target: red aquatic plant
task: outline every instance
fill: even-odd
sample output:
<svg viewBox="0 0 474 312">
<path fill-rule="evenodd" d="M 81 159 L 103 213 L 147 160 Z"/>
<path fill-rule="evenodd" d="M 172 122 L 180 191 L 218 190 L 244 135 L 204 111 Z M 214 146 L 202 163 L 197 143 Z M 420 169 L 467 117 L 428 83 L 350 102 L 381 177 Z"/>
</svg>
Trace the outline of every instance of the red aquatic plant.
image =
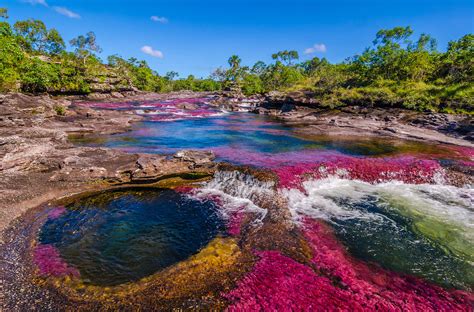
<svg viewBox="0 0 474 312">
<path fill-rule="evenodd" d="M 194 187 L 183 185 L 185 186 L 179 186 L 173 189 L 177 192 L 183 194 L 189 194 L 193 192 L 194 188 Z"/>
<path fill-rule="evenodd" d="M 244 212 L 240 210 L 240 211 L 233 212 L 230 217 L 227 224 L 227 230 L 228 234 L 232 236 L 236 236 L 240 235 L 241 231 L 241 228 L 245 217 L 245 213 Z"/>
<path fill-rule="evenodd" d="M 417 278 L 398 274 L 365 263 L 351 257 L 343 246 L 337 240 L 328 226 L 320 222 L 307 219 L 305 223 L 305 234 L 313 251 L 312 266 L 305 265 L 283 255 L 277 251 L 259 251 L 255 253 L 260 259 L 249 274 L 239 281 L 235 289 L 223 295 L 233 303 L 229 307 L 229 311 L 246 311 L 250 310 L 269 311 L 392 311 L 471 311 L 473 300 L 472 294 L 461 291 L 448 291 Z"/>
<path fill-rule="evenodd" d="M 110 103 L 104 102 L 87 102 L 77 103 L 76 105 L 98 109 L 121 110 L 128 110 L 133 111 L 137 114 L 146 117 L 151 121 L 174 121 L 184 119 L 215 116 L 223 113 L 207 104 L 208 98 L 185 98 L 183 99 L 178 99 L 151 101 L 146 101 L 114 102 Z M 184 104 L 190 104 L 187 106 Z"/>
<path fill-rule="evenodd" d="M 79 271 L 75 268 L 71 267 L 62 259 L 58 250 L 54 246 L 49 244 L 35 246 L 33 253 L 33 259 L 35 264 L 38 268 L 41 275 L 46 276 L 52 276 L 57 277 L 68 276 L 79 277 L 80 275 Z"/>
<path fill-rule="evenodd" d="M 454 152 L 458 156 L 470 159 L 470 160 L 474 160 L 474 148 L 469 147 L 452 145 L 453 146 L 449 146 L 446 148 Z M 451 157 L 453 156 L 452 154 Z"/>
<path fill-rule="evenodd" d="M 233 302 L 227 310 L 232 311 L 313 311 L 318 310 L 325 311 L 348 307 L 351 299 L 349 294 L 333 286 L 331 280 L 325 277 L 319 276 L 310 268 L 287 257 L 276 251 L 261 251 L 256 253 L 260 258 L 251 272 L 238 283 L 237 288 L 223 296 Z M 358 302 L 354 302 L 352 307 L 356 309 L 361 307 Z"/>
<path fill-rule="evenodd" d="M 56 219 L 60 217 L 60 216 L 66 212 L 66 208 L 63 206 L 59 206 L 54 208 L 48 212 L 48 218 L 51 219 Z"/>
<path fill-rule="evenodd" d="M 280 167 L 274 169 L 279 178 L 279 188 L 300 188 L 303 181 L 309 178 L 316 179 L 325 178 L 332 175 L 335 175 L 342 178 L 355 179 L 371 183 L 377 183 L 396 180 L 408 183 L 418 184 L 423 183 L 435 183 L 437 178 L 436 174 L 442 171 L 439 163 L 434 160 L 430 160 L 420 159 L 408 156 L 393 158 L 362 158 L 345 156 L 332 157 L 326 160 L 318 160 L 312 163 L 303 163 Z"/>
</svg>

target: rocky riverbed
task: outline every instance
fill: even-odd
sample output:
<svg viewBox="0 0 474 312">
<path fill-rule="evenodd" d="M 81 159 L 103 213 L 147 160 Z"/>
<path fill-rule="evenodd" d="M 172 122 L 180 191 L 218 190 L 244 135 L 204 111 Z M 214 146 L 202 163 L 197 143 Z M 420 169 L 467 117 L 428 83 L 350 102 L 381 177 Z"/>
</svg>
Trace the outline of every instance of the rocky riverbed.
<svg viewBox="0 0 474 312">
<path fill-rule="evenodd" d="M 366 136 L 380 136 L 395 137 L 403 139 L 420 140 L 443 143 L 448 143 L 466 146 L 473 146 L 474 138 L 474 117 L 463 115 L 454 115 L 430 112 L 419 112 L 393 107 L 388 107 L 375 103 L 369 103 L 365 106 L 351 105 L 339 108 L 324 107 L 312 93 L 299 91 L 290 93 L 276 92 L 271 92 L 265 95 L 247 97 L 230 93 L 217 94 L 213 103 L 234 111 L 249 111 L 257 114 L 274 116 L 290 124 L 300 124 L 307 125 L 302 131 L 313 134 L 339 135 L 352 134 Z"/>
<path fill-rule="evenodd" d="M 129 112 L 123 111 L 104 110 L 100 111 L 73 105 L 74 98 L 61 98 L 55 99 L 48 96 L 31 96 L 20 94 L 0 95 L 0 187 L 2 191 L 0 197 L 0 230 L 4 229 L 10 222 L 27 210 L 49 200 L 83 191 L 100 188 L 105 188 L 112 184 L 155 182 L 166 176 L 181 175 L 196 172 L 212 172 L 212 166 L 207 166 L 206 162 L 212 162 L 212 155 L 194 154 L 169 159 L 164 156 L 140 154 L 130 154 L 111 149 L 80 147 L 75 146 L 68 141 L 68 137 L 80 134 L 110 134 L 128 131 L 132 123 L 140 121 L 141 117 Z M 128 98 L 129 101 L 142 101 L 148 99 L 166 98 L 166 95 L 150 94 L 137 94 Z M 66 112 L 64 116 L 58 115 L 55 108 L 59 106 L 64 107 Z M 195 97 L 195 94 L 177 94 L 173 97 Z M 195 161 L 199 163 L 197 167 Z"/>
<path fill-rule="evenodd" d="M 360 309 L 451 309 L 468 310 L 472 303 L 471 276 L 465 262 L 443 254 L 442 249 L 469 260 L 472 255 L 467 234 L 462 231 L 465 221 L 456 217 L 438 220 L 443 211 L 420 211 L 403 197 L 408 193 L 422 208 L 426 204 L 464 211 L 474 176 L 472 171 L 473 121 L 471 117 L 428 113 L 419 113 L 393 108 L 370 108 L 350 107 L 339 110 L 322 109 L 301 94 L 286 95 L 274 94 L 257 98 L 239 98 L 223 94 L 182 92 L 173 94 L 131 93 L 88 99 L 75 97 L 63 98 L 9 94 L 0 96 L 0 218 L 2 275 L 0 288 L 5 299 L 5 311 L 26 309 L 81 310 L 173 308 L 193 309 L 274 309 L 279 306 L 312 308 L 330 303 L 335 307 L 356 307 Z M 209 237 L 205 246 L 195 255 L 136 282 L 104 287 L 77 278 L 77 270 L 70 268 L 53 245 L 37 235 L 54 222 L 69 226 L 75 219 L 73 205 L 119 205 L 130 187 L 172 188 L 175 199 L 179 194 L 196 201 L 211 201 L 218 206 L 227 229 L 225 234 Z M 439 144 L 439 150 L 432 154 L 411 150 L 381 158 L 367 158 L 315 150 L 274 154 L 267 160 L 268 154 L 219 149 L 220 154 L 231 153 L 232 159 L 245 158 L 249 166 L 216 163 L 214 152 L 202 150 L 185 150 L 165 155 L 120 150 L 116 148 L 80 146 L 81 139 L 101 147 L 103 135 L 125 133 L 145 118 L 157 122 L 214 116 L 222 111 L 243 111 L 272 116 L 290 126 L 295 126 L 297 137 L 311 139 L 325 134 L 353 140 L 357 137 L 410 139 L 417 143 Z M 431 239 L 421 243 L 412 232 L 401 233 L 411 239 L 397 251 L 402 258 L 410 244 L 422 244 L 419 262 L 410 260 L 403 264 L 404 272 L 413 273 L 424 263 L 437 260 L 438 271 L 423 267 L 423 279 L 393 272 L 394 265 L 390 259 L 371 259 L 385 264 L 381 267 L 354 257 L 338 239 L 354 247 L 347 231 L 338 232 L 338 227 L 359 230 L 377 209 L 384 209 L 379 200 L 399 205 L 404 218 L 417 218 L 413 224 L 401 224 Z M 352 195 L 354 200 L 370 198 L 362 213 L 341 209 L 345 203 L 340 193 Z M 398 235 L 389 231 L 391 226 L 381 221 L 367 237 Z M 282 134 L 264 122 L 256 120 L 247 123 L 248 128 Z M 98 215 L 84 215 L 71 233 L 86 231 L 80 222 L 92 222 Z M 332 212 L 313 210 L 304 205 L 314 200 L 328 206 Z M 430 230 L 434 225 L 456 239 L 445 243 L 443 236 Z M 430 281 L 455 285 L 459 290 L 446 290 Z M 438 250 L 429 245 L 432 241 L 443 246 Z M 346 225 L 352 217 L 361 223 Z M 121 223 L 119 232 L 131 230 Z M 194 182 L 210 181 L 195 188 Z M 117 215 L 125 215 L 129 212 L 122 208 Z M 278 292 L 271 290 L 273 285 L 280 285 Z M 449 156 L 453 161 L 437 162 Z M 165 110 L 165 114 L 157 115 L 155 110 Z M 233 128 L 239 120 L 230 120 Z M 118 189 L 118 193 L 100 193 Z M 92 196 L 102 197 L 100 204 Z M 117 216 L 99 215 L 110 219 Z M 134 188 L 129 193 L 141 193 Z M 49 228 L 55 238 L 55 228 Z"/>
<path fill-rule="evenodd" d="M 68 141 L 68 137 L 85 134 L 110 134 L 128 131 L 133 123 L 144 118 L 129 111 L 100 110 L 72 104 L 85 99 L 75 97 L 55 98 L 48 96 L 32 96 L 20 94 L 0 95 L 0 184 L 1 191 L 0 230 L 4 229 L 7 224 L 28 209 L 48 200 L 90 188 L 97 188 L 102 182 L 121 183 L 155 181 L 164 176 L 189 172 L 194 170 L 192 158 L 170 160 L 165 157 L 124 153 L 113 149 L 80 147 L 75 146 Z M 224 94 L 182 92 L 171 94 L 137 93 L 103 96 L 100 100 L 115 103 L 121 102 L 195 98 L 209 96 L 213 104 L 232 111 L 247 110 L 255 113 L 275 116 L 291 124 L 305 124 L 299 130 L 306 135 L 332 134 L 338 135 L 382 136 L 452 144 L 473 147 L 474 125 L 473 117 L 428 113 L 419 113 L 397 109 L 377 109 L 350 107 L 340 110 L 322 110 L 300 93 L 286 94 L 273 93 L 265 97 L 237 98 Z M 57 107 L 65 107 L 65 115 L 57 115 Z M 183 104 L 183 109 L 194 109 L 193 104 Z"/>
</svg>

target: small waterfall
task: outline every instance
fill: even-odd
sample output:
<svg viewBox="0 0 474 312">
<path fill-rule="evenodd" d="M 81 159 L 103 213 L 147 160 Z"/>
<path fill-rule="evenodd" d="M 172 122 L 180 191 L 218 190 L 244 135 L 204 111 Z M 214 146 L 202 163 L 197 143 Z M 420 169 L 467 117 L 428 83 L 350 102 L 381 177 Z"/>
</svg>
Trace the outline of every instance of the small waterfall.
<svg viewBox="0 0 474 312">
<path fill-rule="evenodd" d="M 229 218 L 232 214 L 242 212 L 249 212 L 257 215 L 256 222 L 261 222 L 267 214 L 267 209 L 260 207 L 259 203 L 262 199 L 271 197 L 275 195 L 275 183 L 261 181 L 250 175 L 244 174 L 238 171 L 219 171 L 214 175 L 214 179 L 207 183 L 201 188 L 196 191 L 193 196 L 201 199 L 212 198 L 219 202 L 221 208 L 221 212 L 225 218 Z"/>
<path fill-rule="evenodd" d="M 405 214 L 413 214 L 432 217 L 463 228 L 468 232 L 474 230 L 474 212 L 472 208 L 474 204 L 474 189 L 469 187 L 462 188 L 448 185 L 436 184 L 408 184 L 398 181 L 394 181 L 376 184 L 369 183 L 358 180 L 343 179 L 338 177 L 330 177 L 322 179 L 304 181 L 302 190 L 294 189 L 283 189 L 282 192 L 288 200 L 290 209 L 294 217 L 307 216 L 329 220 L 333 218 L 343 219 L 348 218 L 362 218 L 367 217 L 366 213 L 362 214 L 358 210 L 350 209 L 350 203 L 356 203 L 366 200 L 369 196 L 391 209 L 396 209 Z"/>
<path fill-rule="evenodd" d="M 474 189 L 469 187 L 460 187 L 438 184 L 408 184 L 398 181 L 373 184 L 357 180 L 342 179 L 338 177 L 331 177 L 322 179 L 302 182 L 302 189 L 285 189 L 281 191 L 288 201 L 289 208 L 293 218 L 297 222 L 307 217 L 326 220 L 334 224 L 349 224 L 372 222 L 371 224 L 382 224 L 394 226 L 398 228 L 405 226 L 398 223 L 406 219 L 408 226 L 415 232 L 422 235 L 449 252 L 474 263 L 474 194 Z"/>
</svg>

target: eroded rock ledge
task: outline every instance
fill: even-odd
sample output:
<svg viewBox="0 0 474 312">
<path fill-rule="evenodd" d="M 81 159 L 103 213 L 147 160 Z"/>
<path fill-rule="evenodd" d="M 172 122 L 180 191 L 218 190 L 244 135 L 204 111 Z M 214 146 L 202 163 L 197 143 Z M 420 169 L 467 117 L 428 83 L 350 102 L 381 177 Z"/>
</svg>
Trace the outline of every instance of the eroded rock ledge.
<svg viewBox="0 0 474 312">
<path fill-rule="evenodd" d="M 369 135 L 395 137 L 403 139 L 422 140 L 468 146 L 474 146 L 474 119 L 468 115 L 460 115 L 429 112 L 419 112 L 391 106 L 383 103 L 366 103 L 362 106 L 358 103 L 349 103 L 344 107 L 332 109 L 311 92 L 299 91 L 285 93 L 274 91 L 266 94 L 247 97 L 227 92 L 221 93 L 214 99 L 213 103 L 232 111 L 247 111 L 258 114 L 272 116 L 291 124 L 300 124 L 306 126 L 301 131 L 312 134 L 341 135 L 345 134 L 371 136 Z"/>
<path fill-rule="evenodd" d="M 83 106 L 74 106 L 72 100 L 84 100 L 80 97 L 53 98 L 49 95 L 31 96 L 20 94 L 0 95 L 0 190 L 0 233 L 7 224 L 26 210 L 52 199 L 113 184 L 136 183 L 144 184 L 175 176 L 192 176 L 196 174 L 210 174 L 214 171 L 213 153 L 191 152 L 180 153 L 170 158 L 156 155 L 130 154 L 106 148 L 78 147 L 68 142 L 68 136 L 75 134 L 110 134 L 128 131 L 133 123 L 143 118 L 128 111 L 96 110 Z M 474 128 L 472 117 L 429 113 L 420 113 L 392 108 L 383 109 L 352 106 L 337 110 L 322 109 L 305 94 L 296 93 L 290 94 L 271 93 L 266 96 L 242 98 L 227 94 L 181 92 L 169 94 L 160 94 L 135 92 L 124 97 L 108 97 L 106 101 L 136 101 L 163 100 L 171 98 L 190 98 L 213 96 L 214 104 L 233 111 L 243 110 L 273 116 L 295 125 L 301 125 L 298 131 L 305 135 L 340 135 L 383 136 L 448 143 L 473 147 Z M 65 115 L 57 114 L 60 107 L 65 108 Z"/>
<path fill-rule="evenodd" d="M 128 131 L 132 123 L 142 118 L 129 112 L 105 111 L 98 111 L 81 107 L 75 107 L 69 99 L 54 99 L 49 96 L 31 96 L 20 94 L 0 95 L 0 188 L 0 233 L 13 220 L 28 209 L 47 201 L 83 191 L 96 190 L 118 184 L 145 184 L 154 183 L 165 178 L 180 176 L 187 178 L 193 178 L 211 174 L 215 167 L 213 162 L 214 156 L 211 152 L 180 152 L 172 158 L 157 155 L 131 154 L 112 149 L 75 146 L 68 141 L 68 135 L 80 133 L 109 134 Z M 165 95 L 137 94 L 133 99 L 165 98 Z M 67 112 L 63 117 L 57 114 L 56 107 L 60 105 L 67 108 Z M 194 97 L 193 93 L 182 93 L 181 97 Z"/>
</svg>

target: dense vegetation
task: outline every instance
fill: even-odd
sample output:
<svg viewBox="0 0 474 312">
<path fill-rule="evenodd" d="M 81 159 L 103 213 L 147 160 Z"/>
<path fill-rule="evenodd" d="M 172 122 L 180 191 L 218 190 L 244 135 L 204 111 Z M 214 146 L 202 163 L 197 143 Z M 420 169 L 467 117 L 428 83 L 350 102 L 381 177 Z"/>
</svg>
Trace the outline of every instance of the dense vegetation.
<svg viewBox="0 0 474 312">
<path fill-rule="evenodd" d="M 56 29 L 48 29 L 42 21 L 31 19 L 24 21 L 19 21 L 11 25 L 7 22 L 8 16 L 7 10 L 0 8 L 0 92 L 17 91 L 36 93 L 45 92 L 63 94 L 86 94 L 92 92 L 101 92 L 127 90 L 136 88 L 145 91 L 166 92 L 185 89 L 199 91 L 214 91 L 220 88 L 219 82 L 209 79 L 197 79 L 192 76 L 177 80 L 177 73 L 173 72 L 168 73 L 163 77 L 151 69 L 145 61 L 141 61 L 134 58 L 127 60 L 115 55 L 108 57 L 106 64 L 95 55 L 101 52 L 94 33 L 90 32 L 69 41 L 70 45 L 74 50 L 70 52 L 65 50 L 66 46 L 64 40 Z"/>
<path fill-rule="evenodd" d="M 86 94 L 92 92 L 102 92 L 126 90 L 134 88 L 147 91 L 164 92 L 187 89 L 195 91 L 240 90 L 247 95 L 258 94 L 276 90 L 281 91 L 307 90 L 322 106 L 333 108 L 348 105 L 369 105 L 401 107 L 419 110 L 472 113 L 474 106 L 474 34 L 469 34 L 449 43 L 446 52 L 438 52 L 435 38 L 424 34 L 413 40 L 413 30 L 409 27 L 398 27 L 378 32 L 372 46 L 359 55 L 354 56 L 341 63 L 331 64 L 327 60 L 316 57 L 308 61 L 298 62 L 299 56 L 297 51 L 281 51 L 272 55 L 273 63 L 258 62 L 251 67 L 243 66 L 240 58 L 234 55 L 228 60 L 229 67 L 217 69 L 208 79 L 197 79 L 192 75 L 180 80 L 176 72 L 170 72 L 163 76 L 152 70 L 146 62 L 133 58 L 126 60 L 116 55 L 108 57 L 107 62 L 100 60 L 96 54 L 101 51 L 93 31 L 69 41 L 73 51 L 67 51 L 65 42 L 57 30 L 47 28 L 43 22 L 32 19 L 9 25 L 7 9 L 0 9 L 0 92 L 12 91 Z"/>
<path fill-rule="evenodd" d="M 237 56 L 232 56 L 229 60 L 229 69 L 217 69 L 214 75 L 228 87 L 238 85 L 246 95 L 276 90 L 289 91 L 308 90 L 321 105 L 333 108 L 348 105 L 369 105 L 399 107 L 420 110 L 435 110 L 439 111 L 473 113 L 474 109 L 474 34 L 468 34 L 456 41 L 450 42 L 446 52 L 442 53 L 437 50 L 436 40 L 429 35 L 423 34 L 416 40 L 412 40 L 413 30 L 409 27 L 397 27 L 387 30 L 380 30 L 377 34 L 372 47 L 367 48 L 362 54 L 354 56 L 339 64 L 331 64 L 325 59 L 316 58 L 298 63 L 299 56 L 297 51 L 282 51 L 272 55 L 274 63 L 268 65 L 260 61 L 251 67 L 241 66 L 241 59 Z"/>
</svg>

